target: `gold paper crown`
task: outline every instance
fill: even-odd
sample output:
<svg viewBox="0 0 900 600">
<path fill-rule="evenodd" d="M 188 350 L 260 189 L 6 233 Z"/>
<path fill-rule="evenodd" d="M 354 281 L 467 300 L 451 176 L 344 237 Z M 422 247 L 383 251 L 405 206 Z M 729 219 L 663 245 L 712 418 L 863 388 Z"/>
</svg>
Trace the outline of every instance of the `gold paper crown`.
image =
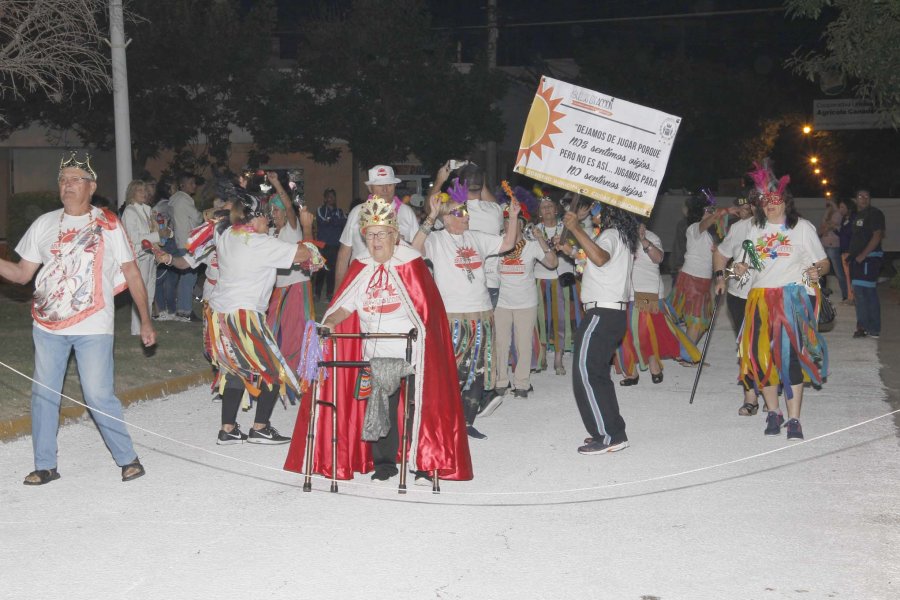
<svg viewBox="0 0 900 600">
<path fill-rule="evenodd" d="M 80 161 L 76 159 L 76 151 L 72 151 L 67 160 L 65 157 L 61 159 L 59 171 L 61 171 L 67 168 L 77 168 L 87 172 L 94 180 L 98 179 L 96 173 L 90 165 L 90 155 L 85 152 L 85 161 Z"/>
<path fill-rule="evenodd" d="M 363 232 L 368 227 L 377 225 L 390 227 L 399 230 L 396 215 L 391 204 L 379 196 L 373 194 L 362 206 L 360 216 L 360 227 Z"/>
</svg>

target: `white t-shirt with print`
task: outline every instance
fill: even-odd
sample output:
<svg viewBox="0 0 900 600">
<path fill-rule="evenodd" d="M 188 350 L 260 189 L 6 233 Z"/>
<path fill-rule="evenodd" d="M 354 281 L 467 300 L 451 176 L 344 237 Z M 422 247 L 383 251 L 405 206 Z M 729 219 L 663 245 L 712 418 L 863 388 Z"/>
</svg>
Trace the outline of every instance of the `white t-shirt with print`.
<svg viewBox="0 0 900 600">
<path fill-rule="evenodd" d="M 660 297 L 664 297 L 664 287 L 660 275 L 659 265 L 653 262 L 649 255 L 642 248 L 638 248 L 634 258 L 631 281 L 632 281 L 632 287 L 631 300 L 634 300 L 634 292 L 651 293 L 656 293 Z M 661 239 L 654 232 L 647 230 L 644 236 L 648 242 L 661 249 L 662 245 Z"/>
<path fill-rule="evenodd" d="M 289 243 L 265 234 L 237 231 L 232 226 L 216 237 L 216 248 L 219 265 L 219 279 L 211 293 L 209 300 L 210 307 L 217 312 L 230 313 L 242 309 L 265 313 L 275 281 L 277 269 L 291 267 L 296 251 L 296 244 Z"/>
<path fill-rule="evenodd" d="M 686 230 L 686 250 L 684 263 L 681 271 L 698 278 L 708 279 L 712 278 L 712 253 L 714 246 L 713 240 L 708 231 L 700 231 L 698 223 L 693 223 Z"/>
<path fill-rule="evenodd" d="M 339 241 L 342 245 L 351 247 L 351 260 L 368 255 L 368 250 L 363 236 L 360 230 L 360 214 L 363 205 L 359 204 L 350 211 Z M 419 229 L 419 224 L 414 211 L 407 204 L 400 204 L 397 215 L 400 236 L 404 241 L 411 243 Z"/>
<path fill-rule="evenodd" d="M 793 229 L 788 229 L 786 225 L 767 223 L 765 227 L 751 226 L 748 237 L 754 242 L 757 252 L 763 264 L 763 269 L 753 275 L 752 288 L 778 288 L 792 283 L 803 284 L 803 272 L 817 262 L 825 259 L 826 255 L 815 227 L 807 220 L 800 218 Z M 813 289 L 807 288 L 808 293 L 813 293 Z"/>
<path fill-rule="evenodd" d="M 616 229 L 606 229 L 601 232 L 595 243 L 610 255 L 610 260 L 598 267 L 588 258 L 582 278 L 581 299 L 582 303 L 597 302 L 616 302 L 627 303 L 631 295 L 631 277 L 633 261 L 633 255 L 623 241 Z"/>
<path fill-rule="evenodd" d="M 409 260 L 399 260 L 397 255 L 404 256 L 408 252 L 411 257 L 415 251 L 410 248 L 398 247 L 383 271 L 370 257 L 366 257 L 361 261 L 368 266 L 357 276 L 361 284 L 354 287 L 354 293 L 347 296 L 347 301 L 340 307 L 352 312 L 358 312 L 361 332 L 394 333 L 406 334 L 416 326 L 408 313 L 401 295 L 397 288 L 396 273 L 390 269 Z M 374 357 L 390 357 L 406 359 L 406 339 L 367 339 L 363 341 L 363 350 L 364 360 L 369 360 Z M 414 363 L 416 354 L 414 341 L 412 358 Z"/>
<path fill-rule="evenodd" d="M 731 226 L 723 241 L 718 245 L 718 250 L 723 256 L 736 262 L 741 262 L 744 258 L 743 244 L 745 240 L 749 239 L 749 234 L 753 219 L 749 217 L 739 221 Z M 728 293 L 739 298 L 746 299 L 752 286 L 752 279 L 757 271 L 749 269 L 750 279 L 743 285 L 736 279 L 730 277 L 727 281 L 727 289 Z"/>
<path fill-rule="evenodd" d="M 462 235 L 455 235 L 443 230 L 430 234 L 425 240 L 425 254 L 432 261 L 434 277 L 448 313 L 461 313 L 491 310 L 492 306 L 487 288 L 484 267 L 484 257 L 498 253 L 503 241 L 502 236 L 466 230 Z M 472 275 L 471 282 L 466 267 Z"/>
<path fill-rule="evenodd" d="M 504 229 L 504 223 L 503 208 L 496 202 L 480 200 L 468 200 L 467 205 L 469 213 L 469 230 L 493 234 L 503 235 Z M 495 255 L 486 257 L 484 267 L 487 286 L 492 289 L 500 287 L 499 262 L 499 257 Z"/>
<path fill-rule="evenodd" d="M 500 281 L 499 298 L 497 304 L 497 308 L 522 309 L 537 306 L 538 300 L 534 273 L 539 260 L 544 257 L 544 252 L 537 241 L 527 241 L 524 246 L 518 258 L 511 258 L 508 254 L 501 256 L 499 265 Z"/>
<path fill-rule="evenodd" d="M 102 290 L 103 308 L 79 322 L 63 329 L 50 330 L 35 322 L 35 327 L 52 334 L 65 335 L 114 334 L 114 292 L 117 282 L 121 276 L 121 265 L 135 260 L 132 250 L 123 225 L 120 221 L 114 230 L 101 229 L 104 246 L 102 269 Z M 52 261 L 57 252 L 57 242 L 61 239 L 69 238 L 87 225 L 92 216 L 100 216 L 100 209 L 92 208 L 89 214 L 75 217 L 64 213 L 64 209 L 59 209 L 42 215 L 35 220 L 15 248 L 21 258 L 34 263 L 46 265 Z"/>
<path fill-rule="evenodd" d="M 277 274 L 275 287 L 287 287 L 296 283 L 309 281 L 309 276 L 299 268 L 299 265 L 294 265 L 289 269 L 278 269 Z M 281 241 L 297 245 L 303 238 L 303 230 L 301 225 L 298 221 L 296 228 L 291 228 L 290 223 L 286 222 L 276 237 Z"/>
</svg>

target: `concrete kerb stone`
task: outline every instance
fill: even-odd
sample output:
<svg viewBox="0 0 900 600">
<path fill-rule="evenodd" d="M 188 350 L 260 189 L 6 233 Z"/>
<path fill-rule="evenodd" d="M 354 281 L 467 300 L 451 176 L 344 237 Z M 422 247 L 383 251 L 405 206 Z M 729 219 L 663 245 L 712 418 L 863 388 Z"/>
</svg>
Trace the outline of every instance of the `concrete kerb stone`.
<svg viewBox="0 0 900 600">
<path fill-rule="evenodd" d="M 204 383 L 210 384 L 212 380 L 212 373 L 210 367 L 170 379 L 128 389 L 117 394 L 124 407 L 139 401 L 156 399 L 168 395 L 178 393 Z M 0 420 L 0 441 L 7 441 L 31 433 L 31 415 L 27 415 L 13 419 Z M 83 418 L 86 414 L 86 409 L 79 405 L 62 407 L 60 413 L 60 423 L 63 424 Z"/>
</svg>

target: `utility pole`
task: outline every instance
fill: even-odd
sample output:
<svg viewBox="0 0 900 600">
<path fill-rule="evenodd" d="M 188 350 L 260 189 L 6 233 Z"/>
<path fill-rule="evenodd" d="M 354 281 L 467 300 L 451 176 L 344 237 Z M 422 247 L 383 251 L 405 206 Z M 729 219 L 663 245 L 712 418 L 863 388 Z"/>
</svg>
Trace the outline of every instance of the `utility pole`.
<svg viewBox="0 0 900 600">
<path fill-rule="evenodd" d="M 116 159 L 116 168 L 118 200 L 118 204 L 124 203 L 127 185 L 132 179 L 132 157 L 126 55 L 125 51 L 128 44 L 125 40 L 122 0 L 110 0 L 110 39 L 108 43 L 111 49 L 112 78 L 113 82 L 114 112 Z"/>
<path fill-rule="evenodd" d="M 494 70 L 497 66 L 497 45 L 499 33 L 497 25 L 498 0 L 488 0 L 487 7 L 488 35 L 487 44 L 488 70 Z M 497 158 L 497 145 L 495 141 L 489 141 L 486 145 L 486 183 L 494 187 L 498 183 Z"/>
</svg>

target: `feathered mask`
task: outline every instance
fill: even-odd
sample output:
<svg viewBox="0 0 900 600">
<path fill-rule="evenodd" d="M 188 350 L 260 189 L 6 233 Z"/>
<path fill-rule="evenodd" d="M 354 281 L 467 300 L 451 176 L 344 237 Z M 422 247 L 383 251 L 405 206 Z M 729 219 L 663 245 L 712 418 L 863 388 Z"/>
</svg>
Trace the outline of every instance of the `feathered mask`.
<svg viewBox="0 0 900 600">
<path fill-rule="evenodd" d="M 754 187 L 759 194 L 760 207 L 769 204 L 777 205 L 784 203 L 784 192 L 790 180 L 790 175 L 784 175 L 780 179 L 776 179 L 775 175 L 771 168 L 771 160 L 765 157 L 761 162 L 754 162 L 754 169 L 748 173 L 754 183 Z"/>
<path fill-rule="evenodd" d="M 501 186 L 504 193 L 510 200 L 514 198 L 518 200 L 521 208 L 520 217 L 526 220 L 526 222 L 530 221 L 532 215 L 538 212 L 540 200 L 530 191 L 520 186 L 512 188 L 506 180 L 501 182 Z M 509 209 L 505 209 L 504 212 L 507 213 Z"/>
</svg>

